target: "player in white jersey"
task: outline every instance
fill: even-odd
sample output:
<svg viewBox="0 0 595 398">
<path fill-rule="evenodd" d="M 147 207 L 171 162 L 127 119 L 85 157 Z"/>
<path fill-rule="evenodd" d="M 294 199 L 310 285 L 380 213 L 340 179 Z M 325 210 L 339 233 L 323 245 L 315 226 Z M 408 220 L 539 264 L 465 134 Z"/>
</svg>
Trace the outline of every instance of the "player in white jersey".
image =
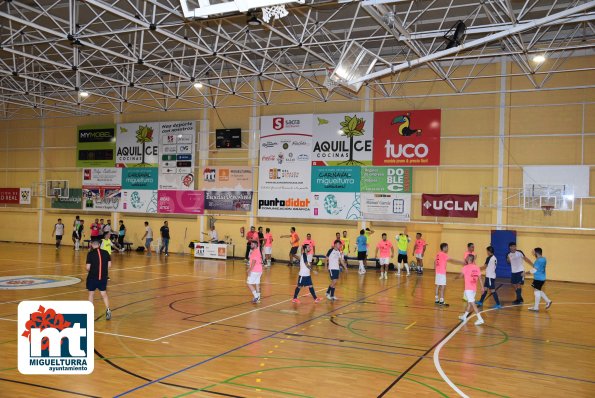
<svg viewBox="0 0 595 398">
<path fill-rule="evenodd" d="M 479 307 L 483 306 L 483 303 L 489 291 L 497 304 L 492 308 L 496 309 L 500 309 L 501 307 L 495 284 L 496 276 L 496 272 L 497 260 L 494 254 L 494 249 L 491 245 L 486 248 L 487 253 L 487 257 L 484 266 L 480 268 L 486 270 L 485 279 L 482 296 L 481 296 L 480 300 L 475 303 Z"/>
<path fill-rule="evenodd" d="M 52 238 L 55 235 L 56 242 L 55 243 L 56 249 L 59 249 L 64 232 L 65 227 L 60 218 L 56 221 L 58 221 L 55 225 L 52 234 Z"/>
<path fill-rule="evenodd" d="M 511 284 L 515 290 L 516 296 L 516 300 L 512 304 L 516 305 L 524 303 L 522 296 L 522 286 L 524 283 L 524 276 L 525 272 L 524 265 L 525 257 L 524 253 L 516 248 L 516 242 L 511 242 L 509 245 L 509 252 L 507 256 L 507 261 L 511 266 Z"/>
<path fill-rule="evenodd" d="M 311 277 L 312 264 L 308 260 L 309 245 L 305 243 L 302 247 L 302 252 L 300 256 L 300 267 L 297 285 L 295 289 L 293 298 L 291 301 L 299 305 L 300 301 L 298 297 L 301 287 L 308 287 L 311 294 L 314 299 L 315 304 L 323 300 L 317 297 L 313 285 Z"/>
<path fill-rule="evenodd" d="M 327 299 L 333 301 L 338 299 L 335 296 L 335 287 L 339 278 L 340 271 L 342 267 L 347 273 L 347 267 L 344 258 L 342 251 L 341 253 L 342 243 L 340 240 L 335 240 L 333 246 L 327 253 L 325 263 L 325 270 L 328 270 L 331 281 L 326 294 Z"/>
</svg>

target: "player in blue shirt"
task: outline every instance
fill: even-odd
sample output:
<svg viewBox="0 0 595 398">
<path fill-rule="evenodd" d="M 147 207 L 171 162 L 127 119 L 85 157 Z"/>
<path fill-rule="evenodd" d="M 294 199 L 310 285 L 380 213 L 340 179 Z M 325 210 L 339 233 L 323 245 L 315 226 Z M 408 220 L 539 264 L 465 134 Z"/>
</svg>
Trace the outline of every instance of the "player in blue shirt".
<svg viewBox="0 0 595 398">
<path fill-rule="evenodd" d="M 356 240 L 356 246 L 358 255 L 357 256 L 359 265 L 359 269 L 358 273 L 361 275 L 366 273 L 366 269 L 367 249 L 368 243 L 367 239 L 366 232 L 363 228 Z"/>
<path fill-rule="evenodd" d="M 542 249 L 538 247 L 533 250 L 533 254 L 537 259 L 533 262 L 525 256 L 525 261 L 532 265 L 532 269 L 526 272 L 533 274 L 534 281 L 533 279 L 532 287 L 534 288 L 535 302 L 534 306 L 527 308 L 531 311 L 539 312 L 539 302 L 542 297 L 546 303 L 546 309 L 549 309 L 552 304 L 552 302 L 542 290 L 546 280 L 546 268 L 547 260 L 542 254 Z"/>
</svg>

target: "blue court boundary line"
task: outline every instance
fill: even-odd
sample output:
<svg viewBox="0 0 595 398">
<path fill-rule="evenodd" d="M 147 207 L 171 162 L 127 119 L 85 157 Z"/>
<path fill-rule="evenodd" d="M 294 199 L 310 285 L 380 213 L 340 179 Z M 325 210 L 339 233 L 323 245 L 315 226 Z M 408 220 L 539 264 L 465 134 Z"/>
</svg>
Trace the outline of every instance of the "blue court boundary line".
<svg viewBox="0 0 595 398">
<path fill-rule="evenodd" d="M 186 367 L 174 372 L 151 381 L 147 383 L 126 391 L 113 397 L 118 398 L 156 383 L 158 383 L 163 380 L 204 364 L 251 345 L 285 332 L 289 330 L 300 326 L 326 316 L 332 313 L 382 293 L 397 287 L 403 283 L 402 281 L 397 284 L 384 289 L 370 295 L 344 305 L 302 322 L 298 323 L 276 332 L 253 341 L 244 344 L 228 350 L 215 356 Z"/>
</svg>

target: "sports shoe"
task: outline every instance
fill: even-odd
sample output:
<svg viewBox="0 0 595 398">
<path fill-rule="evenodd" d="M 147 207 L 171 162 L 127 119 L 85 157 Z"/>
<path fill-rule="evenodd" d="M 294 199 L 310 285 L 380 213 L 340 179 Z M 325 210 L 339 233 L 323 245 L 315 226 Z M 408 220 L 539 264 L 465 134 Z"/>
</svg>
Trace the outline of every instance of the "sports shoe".
<svg viewBox="0 0 595 398">
<path fill-rule="evenodd" d="M 122 249 L 119 250 L 120 253 L 122 253 L 126 250 L 122 248 Z"/>
<path fill-rule="evenodd" d="M 261 301 L 261 300 L 260 296 L 259 296 L 255 298 L 253 302 L 256 304 L 256 303 L 260 303 Z"/>
<path fill-rule="evenodd" d="M 407 273 L 406 276 L 410 276 L 410 273 Z"/>
<path fill-rule="evenodd" d="M 384 279 L 384 275 L 382 272 L 379 278 L 380 280 Z"/>
<path fill-rule="evenodd" d="M 538 308 L 530 307 L 528 309 L 529 311 L 538 312 L 539 310 Z"/>
<path fill-rule="evenodd" d="M 464 321 L 466 320 L 466 317 L 464 315 L 460 315 L 458 318 L 459 320 Z"/>
<path fill-rule="evenodd" d="M 440 303 L 438 299 L 436 299 L 434 303 L 436 304 L 440 304 Z"/>
<path fill-rule="evenodd" d="M 502 307 L 501 305 L 497 304 L 493 306 L 492 309 L 501 309 Z"/>
<path fill-rule="evenodd" d="M 545 309 L 549 309 L 551 306 L 553 302 L 553 301 L 550 300 L 548 303 L 546 303 Z"/>
<path fill-rule="evenodd" d="M 401 275 L 401 274 L 402 273 L 399 272 L 395 273 L 395 277 L 396 275 L 397 277 Z"/>
<path fill-rule="evenodd" d="M 449 307 L 449 304 L 445 302 L 439 302 L 439 305 L 445 307 Z"/>
<path fill-rule="evenodd" d="M 478 326 L 483 324 L 486 322 L 482 319 L 479 319 L 475 321 L 474 324 L 474 325 Z"/>
<path fill-rule="evenodd" d="M 332 295 L 331 300 L 334 301 L 338 300 L 338 297 L 334 296 L 333 297 Z"/>
<path fill-rule="evenodd" d="M 483 306 L 483 302 L 481 301 L 476 301 L 475 303 L 478 307 L 482 307 Z"/>
<path fill-rule="evenodd" d="M 384 279 L 388 279 L 388 273 L 385 273 L 384 275 Z"/>
<path fill-rule="evenodd" d="M 169 256 L 169 254 L 167 253 L 165 253 L 165 256 Z"/>
<path fill-rule="evenodd" d="M 514 305 L 518 305 L 523 303 L 523 301 L 521 300 L 516 300 L 511 303 Z"/>
<path fill-rule="evenodd" d="M 322 301 L 322 298 L 318 297 L 314 300 L 314 303 L 318 303 Z"/>
<path fill-rule="evenodd" d="M 108 308 L 106 311 L 106 320 L 111 320 L 112 314 L 111 310 Z"/>
<path fill-rule="evenodd" d="M 290 301 L 293 303 L 300 304 L 301 302 L 299 299 L 295 298 Z"/>
<path fill-rule="evenodd" d="M 332 300 L 331 295 L 330 297 L 330 293 L 329 295 L 327 292 L 326 297 L 328 300 Z"/>
</svg>

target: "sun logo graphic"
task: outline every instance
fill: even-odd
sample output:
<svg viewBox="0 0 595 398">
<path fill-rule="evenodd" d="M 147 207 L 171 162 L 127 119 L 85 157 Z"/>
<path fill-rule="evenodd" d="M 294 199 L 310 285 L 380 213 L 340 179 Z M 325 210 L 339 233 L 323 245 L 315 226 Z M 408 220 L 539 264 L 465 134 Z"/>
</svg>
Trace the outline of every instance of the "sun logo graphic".
<svg viewBox="0 0 595 398">
<path fill-rule="evenodd" d="M 18 369 L 23 374 L 88 374 L 92 372 L 94 367 L 94 311 L 92 303 L 85 301 L 22 301 L 18 307 Z"/>
</svg>

